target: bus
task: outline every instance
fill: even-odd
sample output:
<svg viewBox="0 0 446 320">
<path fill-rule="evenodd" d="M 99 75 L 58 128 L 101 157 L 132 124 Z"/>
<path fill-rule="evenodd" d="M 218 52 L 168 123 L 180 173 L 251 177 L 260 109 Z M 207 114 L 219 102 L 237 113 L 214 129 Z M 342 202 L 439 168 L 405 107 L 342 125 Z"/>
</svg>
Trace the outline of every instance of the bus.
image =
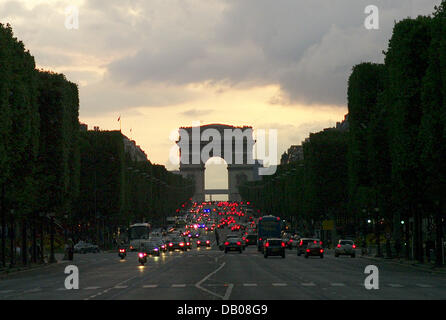
<svg viewBox="0 0 446 320">
<path fill-rule="evenodd" d="M 270 215 L 266 215 L 268 216 L 259 217 L 257 225 L 257 236 L 258 242 L 257 240 L 258 251 L 262 251 L 263 247 L 263 241 L 269 238 L 281 238 L 282 224 L 280 217 Z"/>
<path fill-rule="evenodd" d="M 150 235 L 151 225 L 148 223 L 137 223 L 130 225 L 128 231 L 129 243 L 129 247 L 130 251 L 139 251 L 141 248 L 141 242 L 147 241 L 148 240 Z"/>
</svg>

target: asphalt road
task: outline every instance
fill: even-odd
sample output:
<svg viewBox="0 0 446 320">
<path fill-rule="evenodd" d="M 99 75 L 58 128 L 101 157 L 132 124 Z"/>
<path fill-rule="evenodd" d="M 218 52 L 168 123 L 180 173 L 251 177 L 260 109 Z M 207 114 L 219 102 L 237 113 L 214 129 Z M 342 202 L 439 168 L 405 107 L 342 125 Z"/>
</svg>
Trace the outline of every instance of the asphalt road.
<svg viewBox="0 0 446 320">
<path fill-rule="evenodd" d="M 160 257 L 149 257 L 148 262 L 144 267 L 140 266 L 137 260 L 137 253 L 128 253 L 126 260 L 120 260 L 117 253 L 77 254 L 73 262 L 65 261 L 39 269 L 13 274 L 0 280 L 0 299 L 51 299 L 60 300 L 69 299 L 90 300 L 101 299 L 106 300 L 115 299 L 136 300 L 140 299 L 157 300 L 251 300 L 351 299 L 446 299 L 446 275 L 429 273 L 406 266 L 374 261 L 358 257 L 354 258 L 344 257 L 335 258 L 332 253 L 327 253 L 324 258 L 314 257 L 306 259 L 302 256 L 298 257 L 295 250 L 286 250 L 286 258 L 276 257 L 264 258 L 254 246 L 250 246 L 241 254 L 233 252 L 226 254 L 218 249 L 214 243 L 211 249 L 193 247 L 193 251 L 165 253 Z M 364 268 L 372 263 L 379 268 L 379 290 L 367 290 L 364 285 L 365 277 Z M 68 264 L 76 265 L 79 270 L 79 289 L 67 290 L 64 285 L 65 279 L 68 275 L 63 272 Z"/>
</svg>

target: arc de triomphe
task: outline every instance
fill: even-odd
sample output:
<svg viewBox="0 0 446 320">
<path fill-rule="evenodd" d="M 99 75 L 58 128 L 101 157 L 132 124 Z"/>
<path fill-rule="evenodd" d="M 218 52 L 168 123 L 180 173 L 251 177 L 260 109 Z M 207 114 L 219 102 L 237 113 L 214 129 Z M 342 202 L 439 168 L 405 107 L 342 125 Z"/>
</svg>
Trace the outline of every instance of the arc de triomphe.
<svg viewBox="0 0 446 320">
<path fill-rule="evenodd" d="M 248 126 L 238 127 L 221 124 L 210 124 L 193 127 L 181 127 L 179 130 L 179 140 L 175 142 L 178 144 L 180 151 L 180 175 L 191 178 L 195 181 L 195 193 L 193 197 L 193 201 L 201 202 L 205 201 L 205 194 L 228 194 L 228 201 L 240 201 L 241 199 L 237 186 L 246 181 L 251 181 L 256 179 L 256 170 L 259 165 L 253 158 L 253 149 L 255 142 L 252 135 L 252 127 Z M 225 160 L 228 166 L 228 190 L 224 189 L 219 189 L 205 190 L 205 164 L 211 157 L 219 157 Z"/>
</svg>

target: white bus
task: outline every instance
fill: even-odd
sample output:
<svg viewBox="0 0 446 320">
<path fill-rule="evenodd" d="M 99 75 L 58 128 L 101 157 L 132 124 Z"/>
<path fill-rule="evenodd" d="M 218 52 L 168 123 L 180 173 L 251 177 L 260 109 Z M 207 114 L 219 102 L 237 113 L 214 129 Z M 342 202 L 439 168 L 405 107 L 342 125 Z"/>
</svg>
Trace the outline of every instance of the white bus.
<svg viewBox="0 0 446 320">
<path fill-rule="evenodd" d="M 130 226 L 128 230 L 129 242 L 129 250 L 132 251 L 137 251 L 141 250 L 141 242 L 145 242 L 149 239 L 151 227 L 152 226 L 148 223 L 137 223 Z"/>
</svg>

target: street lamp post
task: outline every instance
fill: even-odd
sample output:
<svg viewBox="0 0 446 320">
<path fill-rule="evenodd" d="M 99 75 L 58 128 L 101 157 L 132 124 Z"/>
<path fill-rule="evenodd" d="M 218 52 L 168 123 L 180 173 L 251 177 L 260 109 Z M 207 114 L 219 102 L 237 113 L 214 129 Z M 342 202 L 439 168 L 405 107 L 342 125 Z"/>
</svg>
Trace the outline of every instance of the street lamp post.
<svg viewBox="0 0 446 320">
<path fill-rule="evenodd" d="M 49 263 L 53 263 L 57 262 L 54 255 L 54 235 L 55 231 L 54 226 L 54 213 L 51 213 L 49 214 L 50 218 L 50 252 Z"/>
<path fill-rule="evenodd" d="M 9 232 L 10 238 L 10 251 L 11 255 L 10 262 L 10 267 L 13 267 L 15 264 L 15 242 L 14 244 L 15 236 L 15 232 L 14 223 L 15 225 L 14 216 L 14 209 L 11 209 L 11 223 Z"/>
<path fill-rule="evenodd" d="M 379 208 L 375 208 L 375 231 L 377 248 L 377 252 L 376 257 L 382 257 L 381 247 L 380 242 L 380 228 L 381 220 L 379 216 Z"/>
</svg>

